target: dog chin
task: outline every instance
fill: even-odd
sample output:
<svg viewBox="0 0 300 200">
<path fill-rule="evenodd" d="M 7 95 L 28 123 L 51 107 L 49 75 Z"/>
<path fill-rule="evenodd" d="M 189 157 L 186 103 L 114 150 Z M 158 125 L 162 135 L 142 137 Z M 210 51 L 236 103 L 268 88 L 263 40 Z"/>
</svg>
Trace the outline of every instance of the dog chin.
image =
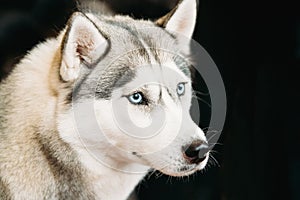
<svg viewBox="0 0 300 200">
<path fill-rule="evenodd" d="M 165 168 L 158 170 L 164 174 L 171 176 L 178 177 L 188 176 L 192 174 L 205 168 L 206 165 L 208 161 L 208 157 L 200 163 L 198 164 L 187 164 L 179 167 L 173 168 Z"/>
</svg>

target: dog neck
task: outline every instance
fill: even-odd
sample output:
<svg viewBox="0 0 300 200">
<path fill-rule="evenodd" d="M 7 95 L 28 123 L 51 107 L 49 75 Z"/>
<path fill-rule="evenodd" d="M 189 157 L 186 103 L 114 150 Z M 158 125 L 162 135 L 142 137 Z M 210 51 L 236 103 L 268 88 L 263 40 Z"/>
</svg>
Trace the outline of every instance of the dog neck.
<svg viewBox="0 0 300 200">
<path fill-rule="evenodd" d="M 134 189 L 137 184 L 142 180 L 150 168 L 148 167 L 137 164 L 124 163 L 122 162 L 111 160 L 108 161 L 107 158 L 99 158 L 97 159 L 91 155 L 92 154 L 85 149 L 76 148 L 76 150 L 78 153 L 80 160 L 83 165 L 87 170 L 90 182 L 94 189 L 97 199 L 126 199 L 131 193 Z M 101 159 L 105 159 L 105 163 Z"/>
</svg>

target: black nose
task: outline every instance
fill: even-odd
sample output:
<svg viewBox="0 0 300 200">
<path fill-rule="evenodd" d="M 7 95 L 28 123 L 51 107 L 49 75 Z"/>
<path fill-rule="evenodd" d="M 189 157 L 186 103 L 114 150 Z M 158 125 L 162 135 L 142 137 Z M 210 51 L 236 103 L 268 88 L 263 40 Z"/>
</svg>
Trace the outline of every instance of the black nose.
<svg viewBox="0 0 300 200">
<path fill-rule="evenodd" d="M 206 157 L 206 153 L 207 153 L 209 149 L 208 148 L 208 144 L 205 142 L 201 140 L 198 140 L 194 141 L 189 145 L 183 148 L 183 155 L 186 160 L 190 163 L 193 164 L 197 164 L 203 161 Z"/>
</svg>

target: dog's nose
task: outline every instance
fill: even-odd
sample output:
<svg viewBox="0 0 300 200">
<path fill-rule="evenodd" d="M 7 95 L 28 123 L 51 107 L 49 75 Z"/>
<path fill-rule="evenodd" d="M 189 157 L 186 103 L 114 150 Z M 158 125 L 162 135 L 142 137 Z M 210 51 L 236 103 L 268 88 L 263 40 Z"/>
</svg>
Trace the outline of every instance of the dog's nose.
<svg viewBox="0 0 300 200">
<path fill-rule="evenodd" d="M 193 164 L 197 164 L 203 161 L 206 157 L 206 153 L 207 153 L 209 149 L 208 150 L 208 145 L 205 141 L 199 140 L 195 140 L 197 141 L 194 141 L 189 145 L 183 148 L 183 155 L 186 160 L 190 163 Z"/>
</svg>

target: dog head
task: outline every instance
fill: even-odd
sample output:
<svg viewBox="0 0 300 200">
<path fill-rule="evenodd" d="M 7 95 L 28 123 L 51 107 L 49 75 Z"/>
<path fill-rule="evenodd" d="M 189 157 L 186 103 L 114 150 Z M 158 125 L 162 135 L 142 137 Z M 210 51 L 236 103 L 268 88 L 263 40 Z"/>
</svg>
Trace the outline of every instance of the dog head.
<svg viewBox="0 0 300 200">
<path fill-rule="evenodd" d="M 189 55 L 189 43 L 195 26 L 197 5 L 195 0 L 184 0 L 179 3 L 175 9 L 165 16 L 154 22 L 138 20 L 123 16 L 107 17 L 90 14 L 75 13 L 71 18 L 63 35 L 60 67 L 59 71 L 62 83 L 72 88 L 72 94 L 66 95 L 60 99 L 68 102 L 72 96 L 72 107 L 59 113 L 59 131 L 64 140 L 76 146 L 82 146 L 96 158 L 115 167 L 132 163 L 142 164 L 174 176 L 180 176 L 187 175 L 204 168 L 208 160 L 209 154 L 207 141 L 203 132 L 192 120 L 189 113 L 192 95 L 191 77 Z"/>
</svg>

